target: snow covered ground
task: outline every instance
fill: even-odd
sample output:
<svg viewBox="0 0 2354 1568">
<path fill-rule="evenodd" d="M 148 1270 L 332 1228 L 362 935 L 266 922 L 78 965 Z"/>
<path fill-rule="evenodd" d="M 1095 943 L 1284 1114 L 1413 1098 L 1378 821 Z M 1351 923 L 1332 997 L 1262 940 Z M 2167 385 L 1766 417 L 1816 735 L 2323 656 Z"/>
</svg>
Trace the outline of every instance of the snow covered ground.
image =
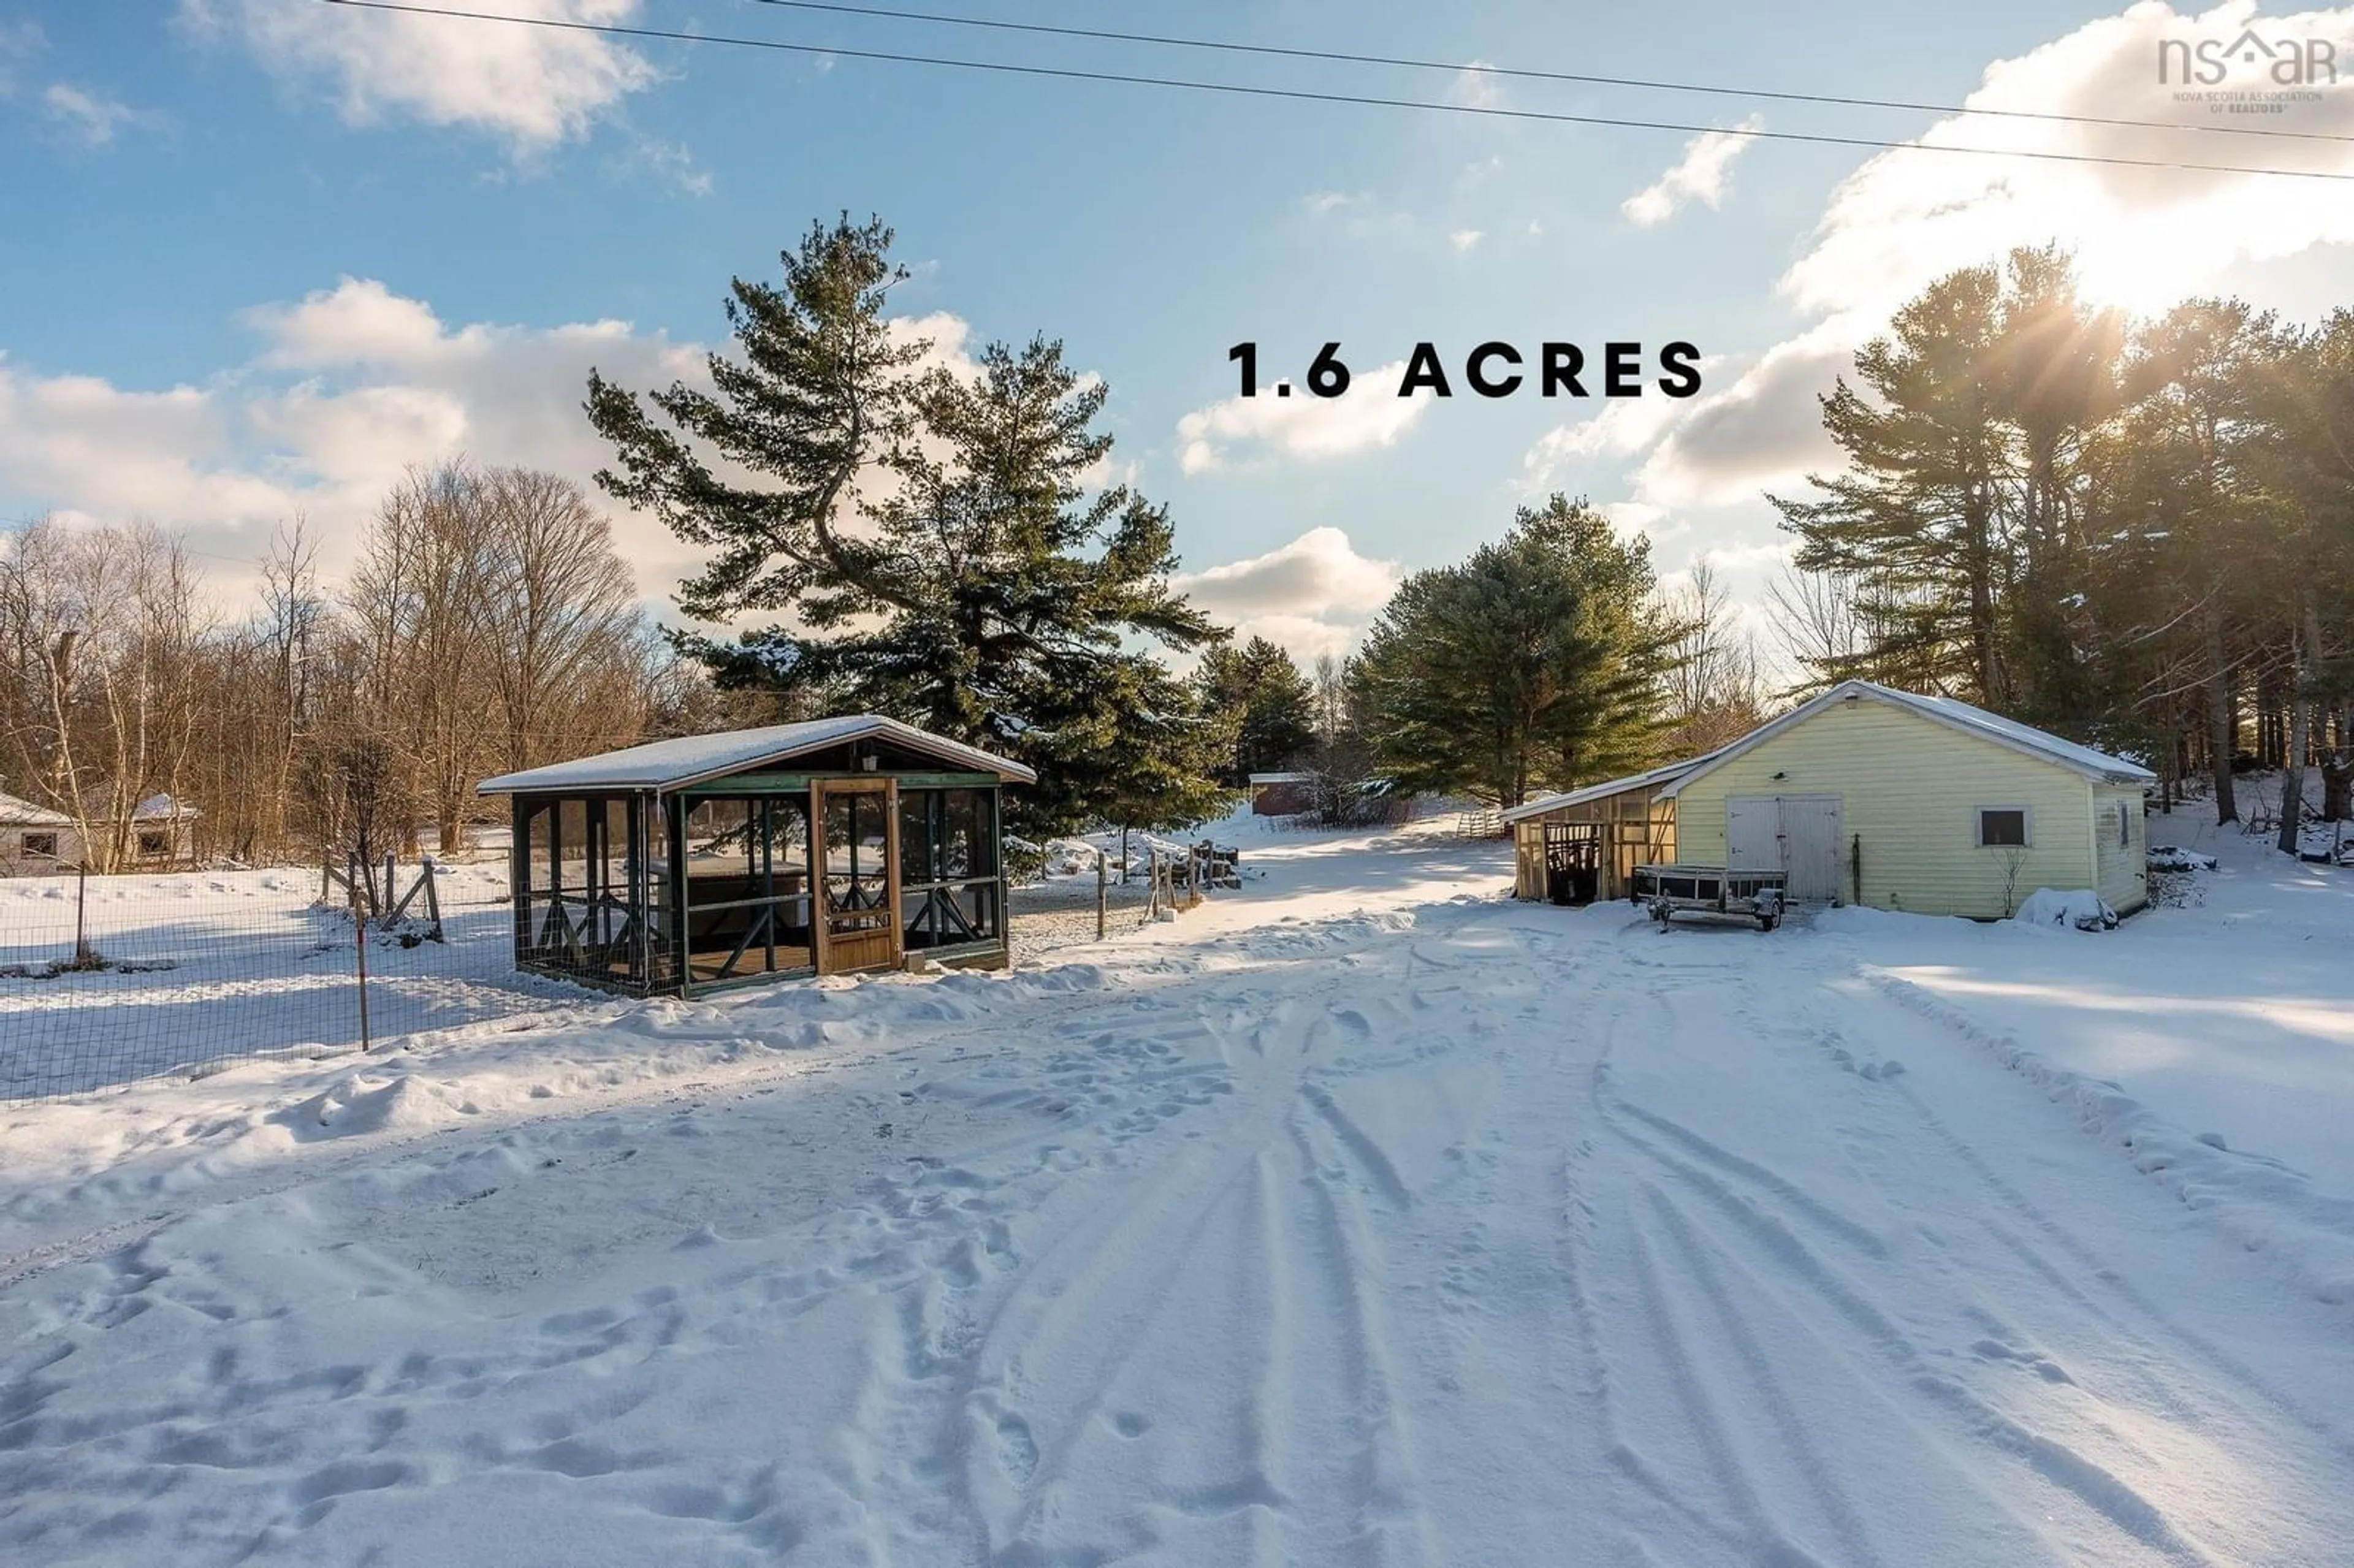
<svg viewBox="0 0 2354 1568">
<path fill-rule="evenodd" d="M 361 1041 L 358 988 L 351 927 L 342 912 L 320 905 L 318 872 L 272 868 L 97 877 L 80 890 L 73 877 L 0 877 L 0 1099 L 81 1092 L 158 1075 L 206 1071 L 237 1059 L 341 1054 Z M 380 931 L 370 941 L 369 1021 L 377 1041 L 478 1025 L 582 1001 L 582 989 L 517 973 L 512 963 L 513 912 L 504 862 L 478 850 L 473 860 L 443 864 L 438 884 L 445 941 L 406 944 Z M 1010 927 L 1016 958 L 1037 957 L 1096 938 L 1096 878 L 1092 869 L 1013 889 Z M 1143 923 L 1147 886 L 1140 874 L 1132 884 L 1109 887 L 1108 930 L 1128 931 Z M 73 959 L 78 936 L 107 961 L 101 969 L 58 972 Z M 400 875 L 405 890 L 418 874 L 413 863 Z"/>
<path fill-rule="evenodd" d="M 2344 980 L 2354 876 L 2224 843 L 2204 902 L 2093 935 L 1836 912 L 1768 934 L 1507 902 L 1508 849 L 1423 833 L 1267 836 L 1246 855 L 1269 874 L 1187 916 L 1009 973 L 815 982 L 695 1003 L 593 1001 L 452 1030 L 384 1058 L 277 1062 L 88 1098 L 0 1107 L 0 1561 L 34 1563 L 2340 1563 L 2354 1536 L 2354 1175 L 2327 1130 L 2354 1116 Z"/>
</svg>

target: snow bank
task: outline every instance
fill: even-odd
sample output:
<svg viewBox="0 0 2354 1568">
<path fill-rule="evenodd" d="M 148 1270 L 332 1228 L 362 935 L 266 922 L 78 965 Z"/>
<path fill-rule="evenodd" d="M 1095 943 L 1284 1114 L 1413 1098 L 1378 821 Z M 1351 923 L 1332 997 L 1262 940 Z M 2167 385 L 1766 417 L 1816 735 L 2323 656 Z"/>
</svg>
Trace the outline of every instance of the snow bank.
<svg viewBox="0 0 2354 1568">
<path fill-rule="evenodd" d="M 2117 1084 L 2060 1066 L 2006 1031 L 1991 1027 L 1922 984 L 1869 964 L 1861 970 L 1868 982 L 1903 1006 L 1986 1047 L 2003 1065 L 2038 1086 L 2050 1099 L 2071 1109 L 2083 1128 L 2123 1151 L 2136 1168 L 2221 1227 L 2250 1251 L 2264 1253 L 2317 1298 L 2334 1307 L 2354 1306 L 2354 1200 L 2318 1192 L 2307 1177 L 2272 1158 L 2232 1150 L 2221 1133 L 2192 1133 L 2154 1113 Z"/>
<path fill-rule="evenodd" d="M 2114 930 L 2119 923 L 2118 916 L 2094 890 L 2055 890 L 2040 887 L 2024 901 L 2010 920 L 2019 925 L 2045 928 L 2090 932 Z"/>
</svg>

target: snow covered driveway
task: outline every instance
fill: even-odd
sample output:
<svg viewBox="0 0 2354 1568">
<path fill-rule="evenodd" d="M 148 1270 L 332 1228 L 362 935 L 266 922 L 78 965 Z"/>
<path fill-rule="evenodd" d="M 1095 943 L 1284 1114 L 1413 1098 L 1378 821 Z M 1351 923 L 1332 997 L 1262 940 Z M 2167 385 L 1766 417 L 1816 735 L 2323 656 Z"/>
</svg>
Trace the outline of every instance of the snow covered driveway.
<svg viewBox="0 0 2354 1568">
<path fill-rule="evenodd" d="M 1650 929 L 1620 907 L 1574 913 L 1498 902 L 1499 854 L 1410 844 L 1352 854 L 1307 847 L 1256 896 L 1016 976 L 793 988 L 730 1005 L 592 1009 L 548 1032 L 357 1067 L 180 1086 L 186 1119 L 134 1139 L 111 1109 L 36 1107 L 0 1128 L 35 1159 L 1 1180 L 0 1471 L 0 1559 L 28 1563 L 2346 1563 L 2354 1535 L 2354 1322 L 2274 1256 L 2252 1252 L 1978 1041 L 1877 985 L 1841 930 Z"/>
</svg>

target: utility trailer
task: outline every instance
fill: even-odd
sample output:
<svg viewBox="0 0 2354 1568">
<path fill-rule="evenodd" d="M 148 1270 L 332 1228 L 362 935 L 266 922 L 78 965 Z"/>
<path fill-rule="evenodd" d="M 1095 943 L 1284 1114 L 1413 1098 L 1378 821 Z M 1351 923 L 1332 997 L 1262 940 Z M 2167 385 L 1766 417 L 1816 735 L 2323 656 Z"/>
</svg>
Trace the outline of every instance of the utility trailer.
<svg viewBox="0 0 2354 1568">
<path fill-rule="evenodd" d="M 1676 913 L 1694 913 L 1755 920 L 1762 931 L 1772 931 L 1780 922 L 1787 901 L 1787 873 L 1779 870 L 1754 871 L 1672 863 L 1638 865 L 1631 879 L 1630 903 L 1645 908 L 1663 927 Z"/>
</svg>

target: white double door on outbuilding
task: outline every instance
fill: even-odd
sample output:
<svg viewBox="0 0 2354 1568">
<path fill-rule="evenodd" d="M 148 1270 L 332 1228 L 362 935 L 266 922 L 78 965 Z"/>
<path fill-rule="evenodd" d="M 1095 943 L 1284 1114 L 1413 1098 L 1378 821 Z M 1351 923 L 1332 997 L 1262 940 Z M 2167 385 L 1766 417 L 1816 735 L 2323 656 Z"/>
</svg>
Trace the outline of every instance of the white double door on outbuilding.
<svg viewBox="0 0 2354 1568">
<path fill-rule="evenodd" d="M 1791 795 L 1773 797 L 1730 797 L 1727 801 L 1727 867 L 1731 870 L 1780 870 L 1788 874 L 1787 896 L 1794 901 L 1834 901 L 1840 896 L 1841 797 L 1835 795 Z"/>
</svg>

